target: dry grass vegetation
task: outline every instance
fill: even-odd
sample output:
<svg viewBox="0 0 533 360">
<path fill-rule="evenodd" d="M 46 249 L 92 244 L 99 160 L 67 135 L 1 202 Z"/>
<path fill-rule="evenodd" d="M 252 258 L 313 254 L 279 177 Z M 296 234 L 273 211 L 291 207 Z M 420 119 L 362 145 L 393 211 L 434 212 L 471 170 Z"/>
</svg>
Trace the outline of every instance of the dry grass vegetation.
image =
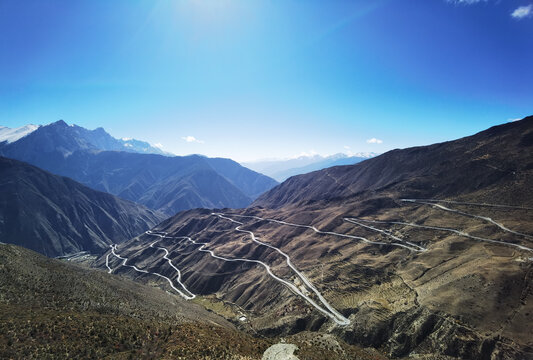
<svg viewBox="0 0 533 360">
<path fill-rule="evenodd" d="M 242 310 L 238 306 L 210 297 L 199 296 L 193 303 L 161 290 L 158 286 L 149 286 L 134 282 L 123 277 L 96 270 L 90 270 L 75 264 L 47 258 L 29 250 L 11 245 L 0 245 L 0 359 L 218 359 L 241 360 L 261 359 L 263 353 L 271 345 L 280 340 L 276 337 L 265 338 L 242 330 L 238 329 L 215 312 L 233 320 Z M 375 351 L 365 350 L 347 344 L 331 335 L 304 333 L 286 338 L 300 347 L 299 360 L 340 359 L 380 360 L 385 358 Z"/>
<path fill-rule="evenodd" d="M 26 359 L 65 359 L 69 358 L 96 359 L 108 358 L 117 359 L 222 359 L 258 359 L 271 342 L 265 340 L 251 337 L 243 333 L 217 326 L 200 323 L 167 324 L 163 322 L 139 319 L 123 316 L 102 315 L 94 312 L 66 312 L 28 308 L 15 305 L 0 305 L 0 312 L 0 354 L 0 358 L 7 359 L 15 358 Z"/>
<path fill-rule="evenodd" d="M 330 334 L 312 332 L 304 331 L 292 336 L 287 339 L 288 342 L 296 344 L 299 349 L 296 354 L 299 360 L 317 360 L 328 359 L 351 360 L 385 360 L 388 358 L 376 350 L 369 348 L 365 349 L 351 345 L 339 340 L 334 336 Z"/>
<path fill-rule="evenodd" d="M 141 359 L 145 358 L 192 359 L 258 359 L 271 342 L 236 330 L 230 323 L 199 306 L 182 300 L 159 289 L 150 287 L 99 271 L 86 269 L 60 261 L 46 258 L 29 250 L 10 245 L 0 245 L 0 359 L 104 359 Z"/>
</svg>

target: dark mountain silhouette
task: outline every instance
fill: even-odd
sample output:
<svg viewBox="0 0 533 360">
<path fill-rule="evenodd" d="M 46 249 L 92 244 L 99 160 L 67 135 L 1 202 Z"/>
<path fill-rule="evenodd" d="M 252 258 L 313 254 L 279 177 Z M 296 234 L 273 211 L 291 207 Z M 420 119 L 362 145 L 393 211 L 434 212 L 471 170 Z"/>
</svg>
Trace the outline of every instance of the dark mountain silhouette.
<svg viewBox="0 0 533 360">
<path fill-rule="evenodd" d="M 19 161 L 0 157 L 0 241 L 20 245 L 49 256 L 64 255 L 81 251 L 100 252 L 107 248 L 110 244 L 125 241 L 152 227 L 163 219 L 163 215 L 132 202 L 121 199 L 109 194 L 93 190 L 68 178 L 54 175 L 35 167 Z"/>
<path fill-rule="evenodd" d="M 46 126 L 42 126 L 30 134 L 13 143 L 4 143 L 0 145 L 0 155 L 28 162 L 56 174 L 70 177 L 94 189 L 108 192 L 117 196 L 143 204 L 153 209 L 172 214 L 182 210 L 200 207 L 228 207 L 241 208 L 247 206 L 259 195 L 277 184 L 274 180 L 250 170 L 229 159 L 216 158 L 212 159 L 197 155 L 180 157 L 119 151 L 100 151 L 104 149 L 114 149 L 114 139 L 101 128 L 91 131 L 60 121 Z"/>
</svg>

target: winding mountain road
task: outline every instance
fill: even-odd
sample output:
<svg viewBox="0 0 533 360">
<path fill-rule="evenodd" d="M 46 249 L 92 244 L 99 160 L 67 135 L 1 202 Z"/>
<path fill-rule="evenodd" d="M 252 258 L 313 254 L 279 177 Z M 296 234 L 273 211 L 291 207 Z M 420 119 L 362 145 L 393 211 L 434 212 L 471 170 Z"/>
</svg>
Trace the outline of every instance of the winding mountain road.
<svg viewBox="0 0 533 360">
<path fill-rule="evenodd" d="M 332 307 L 322 295 L 307 278 L 307 277 L 300 272 L 292 263 L 289 256 L 284 252 L 278 248 L 272 245 L 263 242 L 257 239 L 255 235 L 252 231 L 242 230 L 240 227 L 244 225 L 244 223 L 235 220 L 229 217 L 225 214 L 219 213 L 212 213 L 211 215 L 217 216 L 220 218 L 228 220 L 239 225 L 235 229 L 235 231 L 241 232 L 249 234 L 252 240 L 253 241 L 261 245 L 272 249 L 276 251 L 284 257 L 285 257 L 287 265 L 295 272 L 298 276 L 307 286 L 307 287 L 313 291 L 323 305 L 328 309 L 331 314 L 333 314 L 332 318 L 340 325 L 347 325 L 351 322 Z M 304 295 L 307 301 L 312 300 L 305 295 Z"/>
<path fill-rule="evenodd" d="M 234 219 L 234 217 L 247 218 L 276 223 L 282 225 L 309 229 L 318 234 L 329 235 L 352 239 L 375 245 L 390 245 L 404 248 L 416 252 L 425 252 L 427 248 L 405 240 L 386 230 L 377 228 L 367 224 L 394 224 L 427 229 L 450 232 L 471 239 L 514 247 L 526 251 L 533 251 L 533 249 L 522 245 L 475 236 L 456 229 L 443 227 L 421 225 L 407 222 L 368 220 L 345 216 L 344 221 L 381 233 L 393 239 L 395 242 L 372 241 L 364 237 L 319 230 L 315 226 L 292 223 L 280 220 L 247 215 L 219 213 L 211 213 L 211 215 L 231 222 L 237 225 L 234 231 L 248 234 L 253 242 L 272 249 L 284 257 L 287 265 L 301 280 L 306 287 L 311 290 L 319 301 L 318 302 L 310 297 L 294 284 L 275 275 L 269 265 L 260 260 L 241 258 L 229 258 L 215 254 L 213 250 L 207 249 L 208 243 L 198 242 L 187 236 L 168 236 L 167 232 L 147 231 L 146 235 L 159 237 L 161 239 L 150 243 L 149 247 L 164 251 L 164 258 L 177 274 L 176 280 L 183 290 L 178 289 L 170 278 L 155 272 L 150 272 L 127 264 L 128 259 L 117 254 L 118 245 L 111 245 L 111 253 L 106 256 L 106 266 L 110 274 L 114 271 L 109 264 L 109 258 L 111 254 L 121 260 L 121 266 L 129 267 L 140 273 L 151 274 L 165 279 L 176 292 L 186 300 L 193 300 L 196 296 L 183 285 L 181 270 L 169 259 L 170 251 L 164 247 L 155 245 L 162 239 L 181 239 L 199 246 L 198 251 L 207 253 L 213 258 L 229 262 L 245 262 L 252 263 L 262 266 L 272 278 L 285 286 L 294 293 L 302 298 L 316 309 L 333 320 L 338 325 L 345 326 L 350 324 L 350 320 L 344 316 L 331 306 L 309 279 L 296 268 L 292 262 L 289 255 L 277 247 L 258 239 L 254 232 L 241 228 L 247 224 Z M 506 208 L 530 209 L 527 208 L 488 204 L 466 203 L 425 199 L 421 200 L 413 199 L 402 199 L 400 201 L 429 205 L 439 209 L 461 215 L 480 219 L 490 223 L 509 233 L 532 239 L 533 236 L 514 231 L 488 217 L 468 213 L 441 205 L 436 202 L 445 202 L 469 205 L 490 206 Z"/>
<path fill-rule="evenodd" d="M 521 233 L 510 229 L 488 217 L 477 215 L 454 209 L 449 208 L 444 206 L 437 203 L 422 201 L 415 199 L 401 199 L 401 201 L 406 202 L 428 205 L 442 210 L 458 214 L 464 216 L 481 219 L 494 225 L 498 227 L 502 230 L 516 235 L 524 237 L 528 239 L 533 240 L 533 236 L 528 234 Z"/>
<path fill-rule="evenodd" d="M 421 252 L 427 251 L 427 248 L 418 245 L 400 238 L 387 231 L 370 226 L 357 221 L 357 219 L 353 218 L 343 218 L 343 220 L 362 227 L 367 228 L 372 230 L 383 234 L 392 238 L 397 241 L 407 244 L 408 244 L 410 250 Z"/>
<path fill-rule="evenodd" d="M 380 245 L 390 245 L 404 248 L 413 251 L 426 251 L 426 249 L 419 246 L 413 247 L 408 245 L 388 242 L 374 241 L 368 239 L 360 236 L 350 235 L 327 231 L 322 231 L 318 229 L 314 226 L 291 223 L 279 220 L 267 218 L 263 218 L 256 216 L 244 215 L 232 214 L 228 214 L 231 216 L 250 218 L 263 221 L 267 221 L 289 226 L 312 229 L 316 233 L 326 235 L 331 235 L 346 238 L 358 240 L 362 241 L 369 244 Z"/>
<path fill-rule="evenodd" d="M 153 232 L 148 233 L 148 235 L 157 236 L 170 239 L 183 239 L 195 245 L 200 245 L 198 251 L 209 253 L 211 257 L 225 261 L 232 262 L 247 262 L 261 265 L 273 279 L 283 284 L 296 294 L 301 297 L 315 308 L 330 318 L 336 323 L 343 326 L 350 324 L 350 320 L 346 318 L 337 312 L 332 312 L 319 305 L 311 298 L 305 294 L 293 284 L 275 275 L 272 271 L 269 265 L 261 261 L 257 260 L 241 258 L 228 258 L 216 254 L 211 250 L 205 248 L 209 246 L 209 244 L 196 241 L 190 237 L 184 236 L 178 236 L 176 237 L 165 235 L 156 234 Z"/>
<path fill-rule="evenodd" d="M 106 263 L 105 261 L 106 266 L 108 269 L 108 273 L 112 273 L 113 271 L 113 270 L 109 265 L 109 254 L 110 256 L 109 252 L 106 256 Z"/>
<path fill-rule="evenodd" d="M 449 200 L 427 199 L 401 199 L 401 201 L 412 202 L 418 202 L 416 201 L 425 202 L 433 202 L 437 203 L 439 202 L 453 204 L 462 205 L 477 206 L 484 207 L 505 208 L 512 209 L 529 210 L 533 210 L 533 208 L 529 207 L 518 206 L 508 205 L 496 204 L 484 203 L 464 202 Z"/>
<path fill-rule="evenodd" d="M 165 252 L 165 254 L 163 258 L 168 261 L 169 265 L 176 271 L 178 275 L 176 278 L 177 281 L 188 294 L 189 295 L 182 295 L 185 299 L 190 300 L 195 299 L 196 295 L 189 291 L 183 283 L 182 284 L 181 277 L 181 272 L 172 262 L 170 258 L 168 258 L 169 252 L 166 248 L 162 247 L 156 247 L 156 248 Z M 154 246 L 159 240 L 149 244 L 152 249 Z"/>
<path fill-rule="evenodd" d="M 522 250 L 529 251 L 533 251 L 533 249 L 528 247 L 517 244 L 507 242 L 503 241 L 484 238 L 472 235 L 462 231 L 450 228 L 432 226 L 428 226 L 405 222 L 393 221 L 383 221 L 373 220 L 355 219 L 360 222 L 365 222 L 377 224 L 394 224 L 407 226 L 426 229 L 434 230 L 451 232 L 464 237 L 470 238 L 475 240 L 493 243 L 500 244 L 508 246 L 515 247 Z M 354 218 L 347 218 L 348 221 L 353 222 Z"/>
<path fill-rule="evenodd" d="M 156 272 L 151 272 L 138 268 L 134 265 L 127 265 L 128 258 L 125 258 L 119 255 L 115 252 L 118 248 L 118 245 L 114 244 L 110 246 L 112 254 L 119 259 L 122 260 L 121 266 L 129 267 L 134 269 L 135 271 L 146 274 L 151 274 L 167 280 L 171 287 L 175 291 L 186 300 L 190 300 L 196 296 L 191 293 L 184 287 L 187 292 L 193 296 L 184 293 L 175 286 L 174 285 L 171 279 L 167 277 Z M 106 265 L 108 265 L 108 259 L 106 256 Z M 150 245 L 151 248 L 154 243 Z M 107 267 L 111 270 L 111 268 Z"/>
</svg>

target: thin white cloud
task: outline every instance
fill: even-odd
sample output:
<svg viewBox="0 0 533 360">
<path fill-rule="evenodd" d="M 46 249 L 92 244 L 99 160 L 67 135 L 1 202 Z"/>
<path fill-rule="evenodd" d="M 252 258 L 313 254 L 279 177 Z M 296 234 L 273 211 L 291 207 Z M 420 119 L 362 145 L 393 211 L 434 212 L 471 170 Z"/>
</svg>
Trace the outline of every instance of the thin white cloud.
<svg viewBox="0 0 533 360">
<path fill-rule="evenodd" d="M 516 19 L 521 19 L 532 16 L 533 14 L 533 4 L 532 4 L 525 6 L 521 6 L 515 9 L 511 14 L 512 17 Z"/>
<path fill-rule="evenodd" d="M 205 142 L 202 140 L 197 139 L 193 136 L 189 136 L 182 137 L 182 139 L 189 143 L 199 143 L 201 144 Z"/>
<path fill-rule="evenodd" d="M 314 150 L 309 150 L 308 152 L 304 151 L 303 151 L 299 154 L 290 157 L 287 159 L 296 159 L 302 157 L 312 157 L 318 155 L 318 153 Z"/>
<path fill-rule="evenodd" d="M 481 2 L 485 2 L 487 0 L 447 0 L 448 2 L 456 4 L 460 4 L 469 5 Z"/>
<path fill-rule="evenodd" d="M 350 146 L 345 145 L 344 148 L 344 149 L 349 150 L 351 149 Z"/>
<path fill-rule="evenodd" d="M 161 149 L 163 149 L 164 146 L 160 143 L 153 144 L 154 147 Z"/>
<path fill-rule="evenodd" d="M 366 140 L 367 143 L 372 144 L 381 144 L 384 142 L 381 139 L 373 138 Z"/>
</svg>

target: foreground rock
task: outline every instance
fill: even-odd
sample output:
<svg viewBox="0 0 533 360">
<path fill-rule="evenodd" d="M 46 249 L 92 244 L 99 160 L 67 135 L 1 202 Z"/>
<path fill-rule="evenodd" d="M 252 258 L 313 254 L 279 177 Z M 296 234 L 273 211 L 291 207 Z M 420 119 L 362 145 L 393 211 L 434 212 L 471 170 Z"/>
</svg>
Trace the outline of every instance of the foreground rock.
<svg viewBox="0 0 533 360">
<path fill-rule="evenodd" d="M 293 344 L 278 343 L 278 344 L 273 345 L 267 349 L 263 355 L 262 360 L 300 360 L 293 353 L 298 350 L 297 346 Z"/>
</svg>

